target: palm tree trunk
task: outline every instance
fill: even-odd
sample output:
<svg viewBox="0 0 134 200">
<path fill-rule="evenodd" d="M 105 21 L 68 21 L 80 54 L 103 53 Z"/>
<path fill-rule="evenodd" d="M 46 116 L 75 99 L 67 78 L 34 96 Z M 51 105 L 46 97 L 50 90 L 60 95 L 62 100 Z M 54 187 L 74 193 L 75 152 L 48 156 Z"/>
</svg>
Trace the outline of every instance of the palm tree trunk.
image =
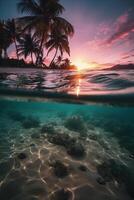
<svg viewBox="0 0 134 200">
<path fill-rule="evenodd" d="M 34 65 L 33 56 L 32 51 L 31 53 L 31 60 Z"/>
<path fill-rule="evenodd" d="M 36 65 L 38 65 L 38 62 L 39 58 L 42 48 L 44 40 L 45 32 L 43 32 L 41 41 L 39 50 L 36 61 Z"/>
<path fill-rule="evenodd" d="M 49 66 L 50 67 L 53 63 L 56 57 L 58 50 L 58 48 L 56 48 L 56 51 L 52 60 Z"/>
<path fill-rule="evenodd" d="M 0 60 L 2 57 L 2 49 L 0 47 Z"/>
<path fill-rule="evenodd" d="M 48 56 L 47 54 L 43 59 L 44 62 Z"/>
<path fill-rule="evenodd" d="M 5 59 L 8 58 L 7 49 L 4 49 L 4 57 Z"/>
<path fill-rule="evenodd" d="M 16 52 L 17 59 L 19 60 L 18 50 L 16 40 L 15 38 L 14 41 Z"/>
</svg>

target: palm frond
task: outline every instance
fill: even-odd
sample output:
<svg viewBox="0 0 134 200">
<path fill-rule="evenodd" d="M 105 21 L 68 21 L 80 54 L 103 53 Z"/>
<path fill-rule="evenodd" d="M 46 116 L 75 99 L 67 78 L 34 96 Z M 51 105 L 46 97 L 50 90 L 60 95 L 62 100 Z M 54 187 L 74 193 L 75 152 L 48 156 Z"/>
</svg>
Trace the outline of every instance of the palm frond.
<svg viewBox="0 0 134 200">
<path fill-rule="evenodd" d="M 36 16 L 28 16 L 24 17 L 21 17 L 17 19 L 16 18 L 16 22 L 19 28 L 20 26 L 21 28 L 21 34 L 25 32 L 25 31 L 29 31 L 29 32 L 34 29 L 35 29 L 35 27 L 38 22 Z"/>
<path fill-rule="evenodd" d="M 73 36 L 74 32 L 74 27 L 70 24 L 72 23 L 70 23 L 65 19 L 61 17 L 55 17 L 54 20 L 55 24 L 54 22 L 54 27 L 51 28 L 53 28 L 58 27 L 59 29 L 60 31 L 61 29 L 61 33 L 63 31 L 66 35 L 71 36 Z"/>
<path fill-rule="evenodd" d="M 37 38 L 35 34 L 31 35 L 32 34 L 24 34 L 20 39 L 18 47 L 18 48 L 19 55 L 23 56 L 22 55 L 26 58 L 28 58 L 26 57 L 32 54 L 30 53 L 34 53 L 36 56 L 39 51 L 39 45 L 40 41 L 39 38 Z"/>
<path fill-rule="evenodd" d="M 49 49 L 47 53 L 47 57 L 51 51 L 56 48 L 55 45 L 52 45 Z"/>
<path fill-rule="evenodd" d="M 21 0 L 18 4 L 18 9 L 21 13 L 25 13 L 28 15 L 17 19 L 17 24 L 20 24 L 22 29 L 21 33 L 34 32 L 36 35 L 40 40 L 39 42 L 40 46 L 37 58 L 37 64 L 41 52 L 44 46 L 48 49 L 48 54 L 54 48 L 55 48 L 60 51 L 62 55 L 64 51 L 65 52 L 69 55 L 70 55 L 70 49 L 69 47 L 68 36 L 72 36 L 74 33 L 74 29 L 72 25 L 65 19 L 59 16 L 64 12 L 64 7 L 61 5 L 59 0 Z M 37 41 L 35 39 L 34 44 L 34 52 L 35 50 L 35 53 L 38 48 L 38 44 L 36 50 L 36 43 Z M 24 42 L 23 40 L 22 43 Z"/>
<path fill-rule="evenodd" d="M 32 0 L 21 0 L 17 5 L 18 10 L 19 12 L 24 13 L 24 12 L 28 14 L 35 15 L 41 14 L 40 13 L 41 11 L 39 6 L 36 1 Z"/>
</svg>

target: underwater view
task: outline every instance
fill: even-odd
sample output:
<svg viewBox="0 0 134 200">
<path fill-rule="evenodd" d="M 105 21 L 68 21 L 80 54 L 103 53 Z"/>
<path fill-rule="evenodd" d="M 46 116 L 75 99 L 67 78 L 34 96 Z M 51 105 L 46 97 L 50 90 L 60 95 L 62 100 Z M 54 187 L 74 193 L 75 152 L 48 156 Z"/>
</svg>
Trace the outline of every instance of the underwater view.
<svg viewBox="0 0 134 200">
<path fill-rule="evenodd" d="M 72 104 L 52 102 L 52 101 L 41 102 L 18 100 L 12 98 L 4 99 L 0 99 L 0 199 L 3 200 L 76 200 L 132 200 L 134 197 L 134 192 L 133 188 L 134 184 L 134 107 L 105 105 L 106 104 Z"/>
</svg>

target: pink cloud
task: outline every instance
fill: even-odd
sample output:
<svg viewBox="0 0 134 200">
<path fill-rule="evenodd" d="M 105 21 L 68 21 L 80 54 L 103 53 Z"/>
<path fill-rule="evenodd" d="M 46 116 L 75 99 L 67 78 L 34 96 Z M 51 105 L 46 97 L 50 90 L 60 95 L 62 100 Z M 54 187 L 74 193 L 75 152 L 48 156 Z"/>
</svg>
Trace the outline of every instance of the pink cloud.
<svg viewBox="0 0 134 200">
<path fill-rule="evenodd" d="M 95 65 L 100 68 L 104 68 L 111 67 L 115 64 L 111 63 L 100 63 L 96 61 L 91 61 L 93 62 L 89 62 L 94 65 Z"/>
<path fill-rule="evenodd" d="M 133 63 L 134 61 L 134 49 L 132 49 L 128 51 L 121 54 L 120 59 L 121 64 L 122 63 L 126 63 L 127 62 L 128 63 L 129 62 Z"/>
<path fill-rule="evenodd" d="M 129 17 L 129 14 L 127 13 L 124 14 L 118 17 L 117 22 L 117 24 L 121 24 L 126 23 Z"/>
<path fill-rule="evenodd" d="M 96 50 L 96 51 L 100 49 L 100 45 L 102 44 L 102 40 L 100 39 L 95 39 L 87 42 L 88 47 L 94 49 L 92 50 Z"/>
<path fill-rule="evenodd" d="M 115 31 L 105 42 L 105 44 L 111 45 L 121 40 L 127 39 L 129 40 L 131 36 L 131 39 L 133 39 L 134 37 L 132 34 L 134 33 L 134 16 L 128 13 L 126 14 L 125 14 L 119 17 L 116 22 L 114 26 L 115 27 Z"/>
<path fill-rule="evenodd" d="M 126 60 L 127 59 L 131 57 L 129 55 L 127 56 L 122 57 L 122 59 Z"/>
<path fill-rule="evenodd" d="M 133 34 L 134 32 L 134 16 L 129 12 L 127 12 L 117 18 L 115 21 L 116 22 L 110 23 L 104 22 L 100 24 L 99 24 L 98 28 L 97 33 L 93 40 L 88 41 L 88 46 L 95 50 L 98 50 L 103 48 L 110 47 L 116 43 L 119 42 L 123 41 L 124 42 L 128 42 L 134 38 Z M 108 36 L 108 39 L 105 38 Z"/>
<path fill-rule="evenodd" d="M 102 23 L 100 24 L 98 30 L 99 28 L 98 35 L 102 34 L 105 35 L 110 34 L 108 33 L 112 30 L 111 29 L 109 25 L 105 23 Z"/>
<path fill-rule="evenodd" d="M 128 51 L 121 54 L 121 56 L 123 59 L 127 59 L 129 56 L 129 58 L 134 56 L 134 49 L 132 49 Z"/>
</svg>

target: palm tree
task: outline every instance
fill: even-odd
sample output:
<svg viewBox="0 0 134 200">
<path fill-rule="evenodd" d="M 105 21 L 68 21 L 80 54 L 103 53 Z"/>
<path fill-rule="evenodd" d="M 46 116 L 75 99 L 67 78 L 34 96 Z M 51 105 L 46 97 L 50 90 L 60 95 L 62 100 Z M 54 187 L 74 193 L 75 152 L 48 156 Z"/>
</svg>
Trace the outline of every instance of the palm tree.
<svg viewBox="0 0 134 200">
<path fill-rule="evenodd" d="M 69 68 L 71 64 L 70 60 L 67 58 L 63 59 L 62 60 L 60 63 L 60 68 L 66 69 L 70 69 Z"/>
<path fill-rule="evenodd" d="M 17 40 L 19 37 L 19 33 L 20 31 L 16 25 L 15 20 L 13 19 L 9 20 L 11 19 L 7 20 L 6 25 L 7 28 L 10 33 L 12 39 L 12 43 L 13 42 L 15 46 L 17 59 L 19 59 L 18 51 L 17 46 Z"/>
<path fill-rule="evenodd" d="M 68 37 L 64 34 L 63 34 L 57 30 L 56 30 L 54 31 L 53 32 L 49 37 L 51 38 L 46 42 L 45 46 L 46 44 L 46 48 L 48 49 L 47 57 L 48 56 L 50 52 L 54 49 L 55 49 L 55 53 L 53 58 L 50 64 L 50 66 L 52 65 L 57 55 L 59 49 L 61 56 L 63 55 L 63 52 L 65 52 L 69 55 L 70 55 L 70 51 Z"/>
<path fill-rule="evenodd" d="M 63 31 L 65 34 L 70 36 L 73 35 L 74 31 L 73 26 L 65 19 L 59 16 L 59 15 L 63 13 L 64 9 L 64 8 L 59 2 L 59 0 L 20 0 L 20 2 L 18 4 L 18 9 L 21 13 L 25 13 L 29 15 L 18 19 L 18 22 L 23 26 L 23 30 L 28 30 L 26 29 L 33 30 L 34 30 L 39 37 L 41 38 L 40 43 L 40 47 L 37 58 L 36 63 L 38 63 L 38 60 L 44 44 L 45 41 L 46 43 L 49 34 L 50 34 L 53 29 L 58 26 L 62 33 Z"/>
<path fill-rule="evenodd" d="M 0 45 L 0 60 L 2 57 L 2 49 Z"/>
<path fill-rule="evenodd" d="M 58 56 L 55 62 L 57 65 L 60 65 L 62 61 L 63 61 L 62 56 Z"/>
<path fill-rule="evenodd" d="M 36 56 L 34 57 L 36 57 L 39 51 L 39 44 L 40 40 L 37 38 L 35 34 L 31 35 L 32 34 L 25 34 L 24 36 L 19 39 L 18 51 L 18 55 L 26 57 L 24 58 L 26 59 L 30 54 L 32 63 L 34 63 L 33 54 Z"/>
<path fill-rule="evenodd" d="M 69 67 L 71 63 L 69 59 L 67 58 L 66 57 L 63 61 L 63 64 L 65 68 Z"/>
<path fill-rule="evenodd" d="M 4 52 L 4 58 L 7 58 L 8 57 L 7 50 L 10 45 L 11 45 L 12 41 L 11 35 L 10 32 L 7 27 L 5 21 L 0 21 L 0 57 L 2 57 L 2 53 Z"/>
</svg>

